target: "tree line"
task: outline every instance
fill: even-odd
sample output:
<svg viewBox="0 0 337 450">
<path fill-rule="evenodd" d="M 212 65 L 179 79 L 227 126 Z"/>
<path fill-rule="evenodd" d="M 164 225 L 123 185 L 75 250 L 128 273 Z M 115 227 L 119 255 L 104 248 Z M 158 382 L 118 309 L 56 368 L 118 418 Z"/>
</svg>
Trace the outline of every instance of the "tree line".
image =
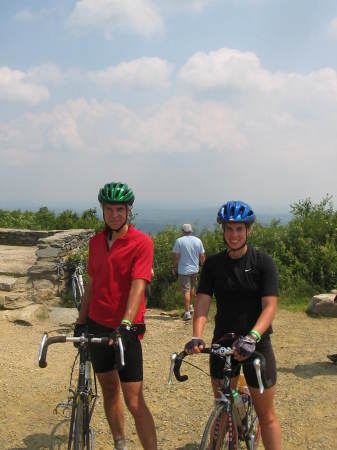
<svg viewBox="0 0 337 450">
<path fill-rule="evenodd" d="M 11 228 L 35 230 L 78 229 L 93 229 L 98 230 L 102 228 L 104 224 L 102 220 L 98 216 L 96 208 L 88 209 L 79 214 L 69 209 L 63 211 L 58 214 L 44 206 L 35 212 L 29 211 L 22 211 L 18 209 L 11 211 L 0 209 L 0 228 Z"/>
<path fill-rule="evenodd" d="M 312 295 L 329 291 L 337 286 L 337 214 L 332 205 L 332 197 L 327 196 L 316 204 L 309 198 L 290 205 L 291 219 L 287 224 L 282 225 L 279 220 L 273 220 L 269 226 L 256 222 L 248 239 L 249 243 L 272 256 L 278 268 L 281 303 L 292 309 L 302 309 L 306 306 Z M 176 280 L 171 273 L 172 257 L 172 247 L 175 239 L 182 234 L 177 227 L 168 227 L 163 231 L 158 233 L 153 237 L 155 253 L 154 258 L 154 269 L 155 275 L 152 285 L 152 300 L 155 306 L 171 308 L 183 304 Z M 207 256 L 223 250 L 225 246 L 220 225 L 215 225 L 213 230 L 204 228 L 198 234 L 204 245 Z"/>
<path fill-rule="evenodd" d="M 278 268 L 281 296 L 284 302 L 293 305 L 304 303 L 315 293 L 328 291 L 337 287 L 337 212 L 333 209 L 332 196 L 327 196 L 316 204 L 309 198 L 290 205 L 291 219 L 287 224 L 282 224 L 276 219 L 267 225 L 258 222 L 254 224 L 248 242 L 273 257 Z M 172 256 L 172 246 L 181 233 L 177 226 L 169 226 L 152 236 L 154 244 L 154 276 L 151 286 L 152 294 L 148 305 L 169 309 L 182 305 L 181 295 L 176 278 L 171 274 Z M 41 230 L 52 229 L 92 228 L 96 230 L 102 229 L 104 223 L 99 217 L 95 208 L 86 210 L 81 215 L 70 210 L 66 210 L 58 214 L 51 211 L 46 207 L 42 207 L 36 212 L 16 210 L 12 211 L 0 210 L 0 227 L 9 228 L 21 228 Z M 215 224 L 213 229 L 203 228 L 197 234 L 203 242 L 207 256 L 220 251 L 225 248 L 221 227 Z M 81 256 L 87 259 L 87 248 Z"/>
</svg>

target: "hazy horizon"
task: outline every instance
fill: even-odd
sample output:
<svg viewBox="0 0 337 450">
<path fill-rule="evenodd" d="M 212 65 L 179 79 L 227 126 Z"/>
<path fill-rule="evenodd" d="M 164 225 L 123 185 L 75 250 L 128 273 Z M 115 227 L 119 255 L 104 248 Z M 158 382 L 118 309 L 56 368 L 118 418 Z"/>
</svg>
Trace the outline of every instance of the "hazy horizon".
<svg viewBox="0 0 337 450">
<path fill-rule="evenodd" d="M 216 216 L 219 206 L 197 207 L 188 207 L 183 208 L 165 207 L 161 205 L 157 207 L 155 205 L 147 206 L 135 205 L 133 209 L 135 216 L 134 222 L 136 227 L 145 232 L 150 233 L 155 233 L 166 228 L 169 225 L 180 227 L 183 223 L 191 223 L 197 232 L 204 227 L 212 229 L 216 224 Z M 274 219 L 280 220 L 281 223 L 287 223 L 291 217 L 290 211 L 271 211 L 267 209 L 259 208 L 255 210 L 258 222 L 267 225 Z M 103 217 L 99 206 L 72 207 L 68 205 L 68 207 L 53 208 L 43 204 L 50 210 L 57 214 L 67 209 L 69 209 L 79 214 L 88 209 L 96 207 L 99 217 Z M 26 208 L 13 208 L 12 210 L 16 209 L 33 211 L 37 211 L 40 207 L 34 208 Z"/>
</svg>

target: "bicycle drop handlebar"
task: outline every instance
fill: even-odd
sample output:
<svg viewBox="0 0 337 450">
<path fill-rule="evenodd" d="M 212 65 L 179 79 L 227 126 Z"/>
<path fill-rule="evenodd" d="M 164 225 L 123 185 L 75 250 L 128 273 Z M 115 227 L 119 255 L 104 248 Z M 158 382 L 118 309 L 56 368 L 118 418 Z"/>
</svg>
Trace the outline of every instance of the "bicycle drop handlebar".
<svg viewBox="0 0 337 450">
<path fill-rule="evenodd" d="M 189 354 L 183 351 L 178 354 L 174 352 L 171 356 L 171 362 L 169 374 L 168 383 L 170 386 L 172 383 L 172 379 L 173 373 L 178 382 L 182 382 L 186 381 L 189 377 L 186 375 L 181 375 L 180 371 L 182 362 L 184 358 Z M 242 364 L 253 364 L 256 374 L 259 386 L 259 391 L 261 395 L 264 391 L 264 387 L 262 382 L 261 369 L 261 355 L 255 352 L 246 360 L 239 363 Z M 215 347 L 203 348 L 200 353 L 215 354 L 222 358 L 233 355 L 233 351 L 231 347 L 226 347 L 219 346 Z"/>
<path fill-rule="evenodd" d="M 81 344 L 88 344 L 86 343 L 95 344 L 108 345 L 111 338 L 107 337 L 87 337 L 83 335 L 79 337 L 60 335 L 48 337 L 48 333 L 46 331 L 43 335 L 40 345 L 39 353 L 38 358 L 38 363 L 40 368 L 45 368 L 47 365 L 47 353 L 49 345 L 57 343 L 64 343 L 69 342 Z M 125 366 L 124 351 L 123 345 L 121 337 L 117 337 L 117 341 L 119 350 L 121 366 Z"/>
</svg>

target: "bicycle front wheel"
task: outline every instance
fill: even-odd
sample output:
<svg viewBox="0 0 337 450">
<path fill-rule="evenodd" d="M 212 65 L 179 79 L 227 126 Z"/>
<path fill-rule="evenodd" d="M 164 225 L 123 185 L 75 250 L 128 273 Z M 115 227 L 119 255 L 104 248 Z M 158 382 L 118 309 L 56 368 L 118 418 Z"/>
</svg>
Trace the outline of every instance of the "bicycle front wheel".
<svg viewBox="0 0 337 450">
<path fill-rule="evenodd" d="M 237 427 L 235 422 L 234 422 L 232 414 L 227 412 L 222 405 L 218 405 L 213 411 L 207 422 L 202 438 L 199 450 L 237 450 L 241 449 L 240 443 L 238 439 Z"/>
<path fill-rule="evenodd" d="M 246 445 L 248 450 L 257 450 L 261 435 L 261 429 L 258 418 L 255 411 L 252 400 L 250 396 L 249 399 L 246 419 L 247 421 L 246 426 L 247 424 L 247 432 Z"/>
<path fill-rule="evenodd" d="M 80 397 L 77 404 L 74 408 L 72 415 L 68 444 L 68 450 L 81 450 L 90 449 L 90 433 L 88 427 L 88 413 L 87 408 L 83 399 Z"/>
</svg>

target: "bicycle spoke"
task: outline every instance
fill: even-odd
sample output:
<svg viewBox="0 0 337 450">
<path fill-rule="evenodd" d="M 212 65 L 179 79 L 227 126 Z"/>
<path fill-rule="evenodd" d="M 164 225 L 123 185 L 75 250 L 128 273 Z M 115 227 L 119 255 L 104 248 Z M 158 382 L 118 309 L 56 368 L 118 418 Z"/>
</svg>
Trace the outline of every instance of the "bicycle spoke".
<svg viewBox="0 0 337 450">
<path fill-rule="evenodd" d="M 222 405 L 215 407 L 208 421 L 200 445 L 199 450 L 238 450 L 241 448 L 238 439 L 236 425 L 231 415 L 227 413 Z"/>
</svg>

